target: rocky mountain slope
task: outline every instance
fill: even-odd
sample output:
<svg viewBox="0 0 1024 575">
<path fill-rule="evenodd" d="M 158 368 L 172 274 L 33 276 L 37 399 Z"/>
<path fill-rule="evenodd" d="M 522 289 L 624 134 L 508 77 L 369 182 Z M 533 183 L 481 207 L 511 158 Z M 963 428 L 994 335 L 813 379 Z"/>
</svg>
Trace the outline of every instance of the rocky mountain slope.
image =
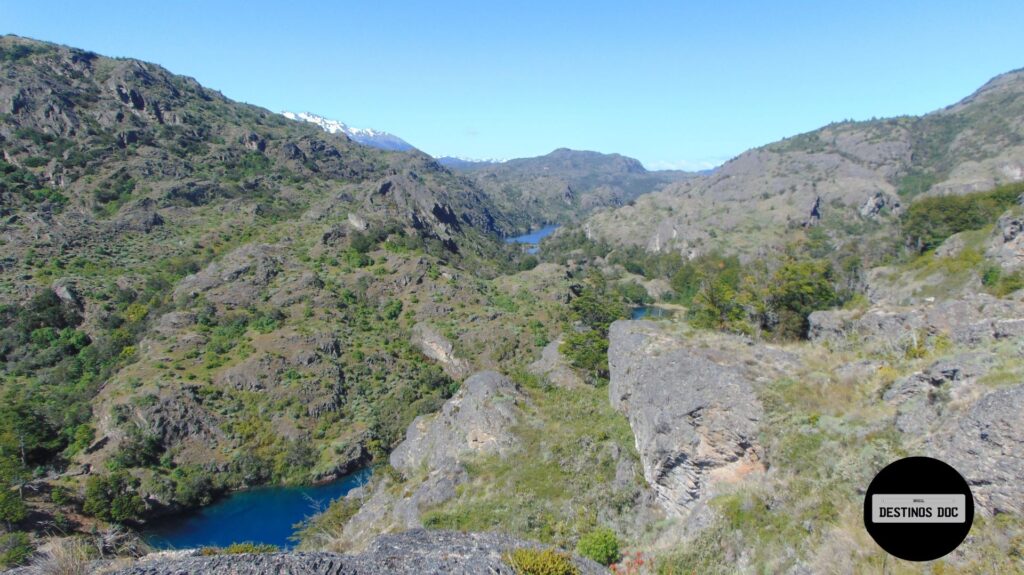
<svg viewBox="0 0 1024 575">
<path fill-rule="evenodd" d="M 918 195 L 960 193 L 990 189 L 998 184 L 1024 180 L 1024 72 L 1016 71 L 999 76 L 957 104 L 923 116 L 837 123 L 740 154 L 712 173 L 675 183 L 630 205 L 596 215 L 583 224 L 589 235 L 622 244 L 639 245 L 654 251 L 675 251 L 687 254 L 705 253 L 718 248 L 750 254 L 764 253 L 764 247 L 778 244 L 786 229 L 821 223 L 839 238 L 863 240 Z"/>
<path fill-rule="evenodd" d="M 444 243 L 452 251 L 466 234 L 475 234 L 472 245 L 486 244 L 486 235 L 507 231 L 510 225 L 488 199 L 467 180 L 455 176 L 421 153 L 391 154 L 374 150 L 255 107 L 235 103 L 191 80 L 138 60 L 113 60 L 77 50 L 9 36 L 2 39 L 4 80 L 0 93 L 0 136 L 3 147 L 3 233 L 6 249 L 2 280 L 4 301 L 24 298 L 33 259 L 65 264 L 84 254 L 106 267 L 130 268 L 132 256 L 162 257 L 186 254 L 184 238 L 201 238 L 219 226 L 226 228 L 268 224 L 307 213 L 321 220 L 331 214 L 346 216 L 357 231 L 387 223 Z"/>
<path fill-rule="evenodd" d="M 510 213 L 518 214 L 517 225 L 522 228 L 535 227 L 547 223 L 574 222 L 599 208 L 626 205 L 640 196 L 662 188 L 670 183 L 688 179 L 691 175 L 684 172 L 666 171 L 649 172 L 637 160 L 619 155 L 571 150 L 562 148 L 540 157 L 515 159 L 499 163 L 454 164 L 452 168 L 468 175 L 500 205 Z"/>
<path fill-rule="evenodd" d="M 444 333 L 466 333 L 466 342 L 512 356 L 533 349 L 526 319 L 509 312 L 516 302 L 486 279 L 515 268 L 519 254 L 499 241 L 512 224 L 477 186 L 417 152 L 397 153 L 372 149 L 255 107 L 233 102 L 191 80 L 142 61 L 109 57 L 7 35 L 0 40 L 0 198 L 3 256 L 0 265 L 4 413 L 0 421 L 4 458 L 16 452 L 17 467 L 43 466 L 71 497 L 69 529 L 92 522 L 80 510 L 86 482 L 125 471 L 141 503 L 130 507 L 136 517 L 203 504 L 225 489 L 264 483 L 324 481 L 387 454 L 414 416 L 435 411 L 459 384 L 414 348 L 413 325 L 463 317 L 467 322 Z M 473 355 L 463 367 L 489 367 L 498 359 L 486 352 Z M 37 520 L 50 519 L 49 487 L 30 503 L 48 508 Z M 493 329 L 494 324 L 521 326 L 508 332 Z"/>
</svg>

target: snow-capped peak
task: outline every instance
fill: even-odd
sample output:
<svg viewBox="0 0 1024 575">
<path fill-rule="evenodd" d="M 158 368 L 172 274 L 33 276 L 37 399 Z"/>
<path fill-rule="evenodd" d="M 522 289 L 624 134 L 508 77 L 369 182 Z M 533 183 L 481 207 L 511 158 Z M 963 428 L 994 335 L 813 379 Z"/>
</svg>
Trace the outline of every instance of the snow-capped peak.
<svg viewBox="0 0 1024 575">
<path fill-rule="evenodd" d="M 286 111 L 281 114 L 290 120 L 303 121 L 315 124 L 325 131 L 332 134 L 342 133 L 358 143 L 369 146 L 388 150 L 405 151 L 414 149 L 414 147 L 398 137 L 386 132 L 365 128 L 353 128 L 340 121 L 329 119 L 319 115 L 307 112 L 295 113 Z"/>
</svg>

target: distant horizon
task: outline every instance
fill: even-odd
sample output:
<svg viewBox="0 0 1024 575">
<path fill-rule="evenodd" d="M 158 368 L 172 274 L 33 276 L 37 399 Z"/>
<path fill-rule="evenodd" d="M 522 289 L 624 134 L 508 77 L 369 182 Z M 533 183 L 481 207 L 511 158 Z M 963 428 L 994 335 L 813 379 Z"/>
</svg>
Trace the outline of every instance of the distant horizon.
<svg viewBox="0 0 1024 575">
<path fill-rule="evenodd" d="M 648 170 L 675 169 L 694 171 L 714 168 L 746 151 L 833 123 L 925 114 L 960 101 L 994 77 L 1023 67 L 1024 40 L 1014 27 L 1024 16 L 1024 3 L 1002 0 L 962 5 L 913 0 L 896 4 L 872 0 L 852 6 L 823 6 L 790 0 L 768 6 L 742 0 L 735 4 L 650 2 L 624 9 L 611 3 L 521 3 L 497 6 L 451 1 L 422 6 L 294 4 L 286 12 L 269 2 L 211 4 L 184 0 L 156 19 L 142 6 L 119 0 L 93 7 L 40 0 L 31 4 L 0 0 L 3 32 L 93 51 L 104 55 L 149 61 L 196 80 L 232 99 L 279 112 L 309 112 L 356 127 L 389 132 L 434 157 L 514 159 L 541 156 L 559 148 L 621 154 L 639 160 Z"/>
</svg>

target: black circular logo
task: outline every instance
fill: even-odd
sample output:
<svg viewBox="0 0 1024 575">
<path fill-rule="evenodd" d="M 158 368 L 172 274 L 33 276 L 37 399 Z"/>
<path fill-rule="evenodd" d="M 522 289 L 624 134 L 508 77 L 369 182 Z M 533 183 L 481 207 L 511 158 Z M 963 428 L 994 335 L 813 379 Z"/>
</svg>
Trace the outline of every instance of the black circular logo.
<svg viewBox="0 0 1024 575">
<path fill-rule="evenodd" d="M 913 561 L 930 561 L 944 556 L 958 547 L 970 531 L 974 516 L 974 501 L 966 480 L 951 466 L 939 460 L 927 457 L 908 457 L 891 463 L 879 472 L 868 487 L 864 502 L 864 522 L 869 535 L 887 552 L 901 559 Z"/>
</svg>

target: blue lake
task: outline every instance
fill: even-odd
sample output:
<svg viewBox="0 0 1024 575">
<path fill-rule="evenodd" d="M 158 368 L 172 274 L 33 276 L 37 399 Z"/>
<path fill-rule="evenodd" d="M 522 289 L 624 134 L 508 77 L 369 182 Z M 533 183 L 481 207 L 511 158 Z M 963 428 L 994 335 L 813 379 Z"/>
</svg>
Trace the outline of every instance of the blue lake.
<svg viewBox="0 0 1024 575">
<path fill-rule="evenodd" d="M 285 548 L 295 544 L 288 539 L 294 532 L 293 526 L 327 507 L 330 502 L 343 496 L 353 489 L 366 483 L 371 475 L 371 469 L 364 469 L 333 482 L 318 486 L 292 487 L 267 487 L 236 492 L 211 505 L 193 512 L 162 519 L 147 528 L 143 535 L 147 542 L 159 549 L 181 549 L 208 546 L 221 547 L 240 542 L 268 543 Z"/>
<path fill-rule="evenodd" d="M 670 317 L 673 315 L 673 311 L 671 310 L 656 306 L 638 306 L 631 309 L 631 319 L 635 320 L 642 319 L 654 319 Z"/>
<path fill-rule="evenodd" d="M 542 239 L 552 234 L 560 226 L 556 225 L 548 225 L 529 233 L 518 236 L 510 237 L 505 239 L 506 243 L 513 243 L 528 244 L 533 246 L 537 246 Z M 526 250 L 530 253 L 536 253 L 537 247 L 533 247 Z"/>
</svg>

